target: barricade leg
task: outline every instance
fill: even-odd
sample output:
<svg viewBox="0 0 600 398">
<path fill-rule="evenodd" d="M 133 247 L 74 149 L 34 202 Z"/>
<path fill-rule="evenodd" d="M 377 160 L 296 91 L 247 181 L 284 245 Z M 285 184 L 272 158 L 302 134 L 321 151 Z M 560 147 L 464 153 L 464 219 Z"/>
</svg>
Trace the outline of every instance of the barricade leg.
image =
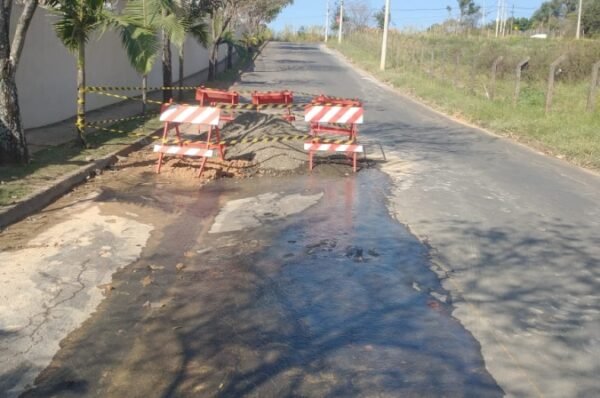
<svg viewBox="0 0 600 398">
<path fill-rule="evenodd" d="M 164 156 L 164 153 L 161 152 L 158 159 L 156 171 L 157 174 L 160 173 L 161 168 Z M 164 128 L 163 130 L 162 141 L 164 145 L 165 141 L 166 143 L 169 126 L 168 122 L 165 122 Z"/>
<path fill-rule="evenodd" d="M 218 149 L 221 161 L 222 160 L 224 160 L 224 147 L 221 143 L 220 145 L 221 140 L 220 133 L 220 129 L 217 125 L 217 127 L 215 127 L 215 136 L 218 147 Z"/>
<path fill-rule="evenodd" d="M 181 138 L 180 129 L 179 131 L 179 126 L 177 123 L 175 126 L 176 135 L 178 140 L 178 144 L 181 146 L 183 143 Z"/>
<path fill-rule="evenodd" d="M 199 178 L 200 178 L 203 172 L 203 170 L 205 166 L 207 161 L 207 157 L 202 157 L 202 158 L 199 170 L 197 176 Z"/>
<path fill-rule="evenodd" d="M 309 171 L 311 171 L 312 173 L 313 167 L 313 157 L 314 151 L 309 151 Z"/>
</svg>

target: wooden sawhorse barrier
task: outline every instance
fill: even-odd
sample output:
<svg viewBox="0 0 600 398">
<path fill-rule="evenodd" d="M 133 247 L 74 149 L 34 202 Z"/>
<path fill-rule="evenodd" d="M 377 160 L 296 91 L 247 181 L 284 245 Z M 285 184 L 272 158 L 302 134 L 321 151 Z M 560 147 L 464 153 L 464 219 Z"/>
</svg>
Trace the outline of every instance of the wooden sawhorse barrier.
<svg viewBox="0 0 600 398">
<path fill-rule="evenodd" d="M 222 160 L 224 156 L 224 145 L 220 144 L 220 138 L 218 138 L 218 129 L 220 121 L 221 109 L 212 107 L 205 107 L 190 105 L 181 105 L 170 103 L 172 104 L 165 104 L 160 117 L 160 121 L 164 122 L 164 126 L 162 138 L 162 144 L 154 146 L 154 151 L 159 153 L 156 172 L 160 173 L 163 160 L 165 154 L 198 157 L 202 158 L 198 174 L 198 178 L 201 176 L 208 158 L 214 156 L 214 150 L 217 150 Z M 206 141 L 183 142 L 179 128 L 180 124 L 189 124 L 201 126 L 208 126 Z M 175 130 L 177 141 L 177 145 L 168 145 L 169 133 L 171 129 Z M 214 132 L 217 132 L 217 143 L 211 142 Z"/>
<path fill-rule="evenodd" d="M 364 110 L 358 101 L 348 100 L 336 100 L 337 103 L 326 104 L 314 103 L 308 106 L 305 110 L 305 121 L 311 125 L 311 133 L 315 138 L 310 142 L 304 143 L 304 148 L 309 154 L 309 170 L 313 170 L 313 159 L 315 151 L 340 152 L 345 153 L 352 161 L 353 171 L 357 172 L 357 157 L 358 153 L 364 153 L 364 147 L 356 143 L 358 132 L 357 125 L 364 123 Z M 348 137 L 348 141 L 343 143 L 323 143 L 319 142 L 318 134 L 327 134 L 344 135 Z M 350 127 L 339 127 L 340 123 Z"/>
<path fill-rule="evenodd" d="M 288 105 L 287 112 L 283 114 L 283 119 L 289 122 L 295 121 L 295 117 L 291 111 L 291 107 L 293 104 L 293 92 L 286 90 L 278 92 L 256 92 L 256 91 L 252 93 L 252 104 L 260 106 L 261 105 Z"/>
</svg>

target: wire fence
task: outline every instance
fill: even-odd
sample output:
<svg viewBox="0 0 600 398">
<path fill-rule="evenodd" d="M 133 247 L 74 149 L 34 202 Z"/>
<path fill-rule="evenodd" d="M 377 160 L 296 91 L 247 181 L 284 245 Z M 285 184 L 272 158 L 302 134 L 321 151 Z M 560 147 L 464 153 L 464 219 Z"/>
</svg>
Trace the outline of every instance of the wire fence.
<svg viewBox="0 0 600 398">
<path fill-rule="evenodd" d="M 420 71 L 439 83 L 450 84 L 475 96 L 480 96 L 489 100 L 509 103 L 515 106 L 537 106 L 546 113 L 555 109 L 569 110 L 577 112 L 598 112 L 598 70 L 600 66 L 600 42 L 589 40 L 573 41 L 514 38 L 501 40 L 494 40 L 483 37 L 442 36 L 429 34 L 409 35 L 392 32 L 388 39 L 387 62 L 388 68 L 403 71 Z M 365 51 L 379 52 L 382 34 L 378 31 L 370 29 L 349 35 L 344 39 Z"/>
</svg>

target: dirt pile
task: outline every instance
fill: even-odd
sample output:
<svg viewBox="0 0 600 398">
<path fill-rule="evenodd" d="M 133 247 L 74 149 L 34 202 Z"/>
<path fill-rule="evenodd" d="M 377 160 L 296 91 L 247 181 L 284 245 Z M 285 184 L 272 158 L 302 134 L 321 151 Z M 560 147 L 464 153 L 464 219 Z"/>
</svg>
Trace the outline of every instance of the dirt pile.
<svg viewBox="0 0 600 398">
<path fill-rule="evenodd" d="M 304 172 L 308 158 L 307 153 L 303 149 L 303 140 L 291 140 L 270 142 L 264 141 L 252 143 L 241 143 L 227 146 L 225 152 L 225 159 L 221 160 L 217 157 L 209 158 L 203 173 L 200 179 L 196 178 L 201 160 L 196 158 L 166 155 L 161 170 L 161 178 L 180 183 L 204 183 L 221 178 L 243 178 L 258 174 L 274 175 L 299 171 Z M 305 135 L 306 132 L 299 130 L 289 123 L 275 115 L 256 113 L 242 113 L 234 120 L 226 125 L 221 131 L 221 140 L 229 140 L 276 139 L 291 136 Z M 154 172 L 158 156 L 151 145 L 141 150 L 133 153 L 126 157 L 121 158 L 115 168 L 119 169 L 127 169 L 130 174 Z M 182 126 L 182 134 L 184 139 L 198 140 L 198 134 L 192 126 Z"/>
<path fill-rule="evenodd" d="M 286 141 L 271 142 L 242 143 L 227 147 L 225 156 L 227 160 L 242 160 L 251 162 L 258 172 L 268 172 L 273 173 L 294 171 L 305 166 L 308 159 L 307 153 L 303 149 L 303 140 L 284 140 Z M 306 132 L 297 129 L 291 124 L 275 115 L 269 115 L 261 113 L 243 113 L 223 128 L 221 132 L 222 140 L 247 140 L 263 138 L 282 138 L 306 134 Z"/>
</svg>

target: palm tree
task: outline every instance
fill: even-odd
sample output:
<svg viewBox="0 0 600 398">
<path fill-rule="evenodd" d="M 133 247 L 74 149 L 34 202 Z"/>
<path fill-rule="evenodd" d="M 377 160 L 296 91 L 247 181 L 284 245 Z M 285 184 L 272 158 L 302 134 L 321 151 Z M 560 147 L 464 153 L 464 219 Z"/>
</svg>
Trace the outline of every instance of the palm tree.
<svg viewBox="0 0 600 398">
<path fill-rule="evenodd" d="M 84 135 L 85 123 L 85 93 L 86 89 L 85 62 L 85 47 L 91 35 L 97 30 L 106 25 L 110 19 L 108 12 L 104 7 L 105 3 L 104 0 L 58 0 L 53 2 L 52 12 L 59 18 L 54 24 L 55 31 L 58 37 L 68 50 L 72 52 L 76 57 L 77 75 L 77 117 L 76 130 L 78 139 L 82 145 L 87 146 Z"/>
<path fill-rule="evenodd" d="M 206 11 L 199 1 L 195 0 L 190 0 L 182 2 L 182 18 L 186 35 L 190 35 L 206 48 L 209 42 L 208 27 L 204 20 L 206 13 Z M 184 75 L 184 44 L 183 42 L 179 48 L 179 71 L 178 75 L 179 83 L 179 100 L 181 100 L 183 91 L 182 90 Z"/>
<path fill-rule="evenodd" d="M 142 110 L 145 114 L 147 101 L 147 79 L 148 75 L 151 71 L 158 54 L 159 46 L 157 35 L 159 29 L 161 16 L 162 16 L 158 2 L 150 0 L 130 0 L 117 20 L 120 27 L 120 33 L 121 39 L 131 65 L 142 77 Z"/>
<path fill-rule="evenodd" d="M 183 46 L 186 34 L 191 33 L 202 42 L 206 41 L 206 27 L 201 21 L 202 9 L 197 1 L 191 0 L 129 0 L 122 13 L 118 18 L 121 26 L 121 38 L 131 64 L 142 77 L 142 95 L 144 103 L 146 98 L 147 76 L 151 70 L 158 56 L 159 46 L 157 35 L 161 34 L 162 48 L 163 86 L 170 88 L 163 90 L 163 99 L 166 103 L 171 97 L 172 75 L 171 42 L 179 48 L 180 62 L 183 55 Z M 140 41 L 140 35 L 146 35 L 147 32 L 153 32 L 154 37 L 146 37 Z"/>
</svg>

